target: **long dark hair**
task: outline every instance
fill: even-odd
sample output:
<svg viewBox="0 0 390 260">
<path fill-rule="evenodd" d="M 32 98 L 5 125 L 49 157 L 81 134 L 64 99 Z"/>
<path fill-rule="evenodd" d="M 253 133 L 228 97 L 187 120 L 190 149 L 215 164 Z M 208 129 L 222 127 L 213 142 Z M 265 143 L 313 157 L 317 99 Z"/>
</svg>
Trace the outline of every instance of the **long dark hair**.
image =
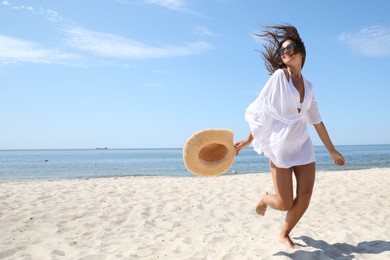
<svg viewBox="0 0 390 260">
<path fill-rule="evenodd" d="M 303 55 L 302 62 L 302 69 L 305 62 L 306 54 L 306 50 L 303 42 L 299 35 L 297 29 L 293 26 L 289 24 L 284 25 L 264 26 L 263 29 L 263 33 L 254 35 L 260 37 L 267 42 L 263 44 L 264 50 L 260 51 L 265 63 L 266 68 L 272 75 L 277 69 L 286 67 L 286 65 L 282 62 L 281 57 L 278 53 L 278 51 L 286 40 L 290 40 L 294 42 L 296 46 L 294 50 L 294 54 L 299 52 Z"/>
</svg>

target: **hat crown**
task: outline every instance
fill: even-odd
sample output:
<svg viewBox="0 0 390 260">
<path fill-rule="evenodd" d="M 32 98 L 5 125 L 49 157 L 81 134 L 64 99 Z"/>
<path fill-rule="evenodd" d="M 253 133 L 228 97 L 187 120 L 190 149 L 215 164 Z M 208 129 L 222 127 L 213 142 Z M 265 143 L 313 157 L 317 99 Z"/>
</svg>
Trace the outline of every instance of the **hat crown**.
<svg viewBox="0 0 390 260">
<path fill-rule="evenodd" d="M 228 153 L 229 155 L 229 150 L 225 145 L 217 143 L 213 143 L 206 146 L 201 149 L 198 154 L 201 161 L 206 164 L 208 163 L 217 164 L 222 162 L 227 159 Z"/>
</svg>

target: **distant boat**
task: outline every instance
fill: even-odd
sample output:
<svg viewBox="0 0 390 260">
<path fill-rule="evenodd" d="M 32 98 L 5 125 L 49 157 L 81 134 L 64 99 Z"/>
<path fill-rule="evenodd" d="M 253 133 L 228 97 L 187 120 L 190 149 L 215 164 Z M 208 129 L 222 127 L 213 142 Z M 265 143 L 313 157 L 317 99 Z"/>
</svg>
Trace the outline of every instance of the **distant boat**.
<svg viewBox="0 0 390 260">
<path fill-rule="evenodd" d="M 98 147 L 95 149 L 100 150 L 107 150 L 109 148 L 105 147 Z"/>
</svg>

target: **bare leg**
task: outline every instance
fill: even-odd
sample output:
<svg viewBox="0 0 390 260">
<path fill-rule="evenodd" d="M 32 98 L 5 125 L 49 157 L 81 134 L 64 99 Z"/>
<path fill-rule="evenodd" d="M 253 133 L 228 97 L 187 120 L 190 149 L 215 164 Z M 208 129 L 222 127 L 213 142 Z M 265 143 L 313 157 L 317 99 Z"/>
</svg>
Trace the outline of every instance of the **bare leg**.
<svg viewBox="0 0 390 260">
<path fill-rule="evenodd" d="M 270 161 L 270 166 L 272 178 L 274 184 L 275 194 L 270 194 L 266 192 L 262 193 L 260 200 L 255 211 L 259 208 L 260 214 L 263 209 L 269 206 L 274 209 L 285 211 L 289 210 L 293 204 L 293 191 L 292 172 L 292 168 L 278 168 Z"/>
<path fill-rule="evenodd" d="M 285 221 L 283 223 L 280 235 L 280 241 L 288 247 L 293 248 L 295 245 L 289 237 L 290 232 L 295 226 L 303 215 L 308 207 L 311 197 L 314 185 L 315 177 L 315 163 L 310 163 L 310 164 L 299 166 L 294 167 L 294 172 L 297 182 L 297 195 L 294 201 L 293 205 L 288 211 L 286 215 Z"/>
</svg>

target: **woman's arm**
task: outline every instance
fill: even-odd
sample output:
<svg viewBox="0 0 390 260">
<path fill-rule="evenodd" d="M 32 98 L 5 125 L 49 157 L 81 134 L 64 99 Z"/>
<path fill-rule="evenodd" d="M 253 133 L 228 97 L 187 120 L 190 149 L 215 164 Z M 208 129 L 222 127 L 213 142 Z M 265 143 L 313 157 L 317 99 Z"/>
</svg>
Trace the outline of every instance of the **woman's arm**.
<svg viewBox="0 0 390 260">
<path fill-rule="evenodd" d="M 341 166 L 345 164 L 345 160 L 343 156 L 338 152 L 336 150 L 330 138 L 325 126 L 323 122 L 321 122 L 317 124 L 314 124 L 316 131 L 324 145 L 328 151 L 333 160 L 335 164 Z"/>
<path fill-rule="evenodd" d="M 249 131 L 247 138 L 244 140 L 236 142 L 234 145 L 236 149 L 236 155 L 238 155 L 239 151 L 246 148 L 250 145 L 253 140 L 253 136 L 251 131 Z"/>
</svg>

